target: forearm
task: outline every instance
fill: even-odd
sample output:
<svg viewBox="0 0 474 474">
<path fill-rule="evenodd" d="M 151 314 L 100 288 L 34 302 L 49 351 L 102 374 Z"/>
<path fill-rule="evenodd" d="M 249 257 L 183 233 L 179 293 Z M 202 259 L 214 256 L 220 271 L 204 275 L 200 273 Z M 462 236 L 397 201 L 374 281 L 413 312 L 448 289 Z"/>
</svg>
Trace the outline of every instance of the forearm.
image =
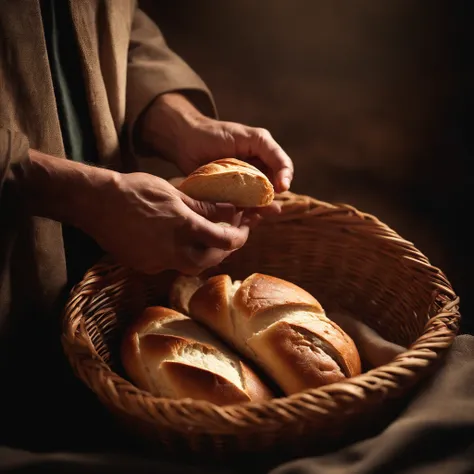
<svg viewBox="0 0 474 474">
<path fill-rule="evenodd" d="M 99 190 L 114 180 L 116 173 L 105 169 L 97 168 L 44 154 L 38 151 L 30 149 L 28 158 L 12 168 L 8 182 L 8 187 L 25 211 L 33 215 L 44 217 L 82 228 L 86 226 L 86 221 L 94 218 L 93 214 L 97 208 L 100 200 Z"/>
<path fill-rule="evenodd" d="M 148 149 L 160 154 L 163 158 L 172 159 L 172 150 L 176 150 L 176 144 L 179 140 L 183 140 L 183 130 L 188 130 L 203 116 L 187 98 L 178 93 L 167 93 L 159 96 L 154 100 L 150 106 L 137 123 L 137 139 Z"/>
<path fill-rule="evenodd" d="M 157 152 L 152 148 L 142 147 L 143 143 L 136 139 L 140 132 L 136 133 L 137 123 L 157 97 L 173 92 L 178 92 L 183 95 L 205 116 L 216 117 L 217 111 L 210 91 L 202 80 L 185 61 L 169 48 L 161 32 L 157 26 L 144 12 L 137 8 L 133 20 L 130 39 L 127 69 L 126 120 L 132 151 L 137 156 L 154 156 Z"/>
</svg>

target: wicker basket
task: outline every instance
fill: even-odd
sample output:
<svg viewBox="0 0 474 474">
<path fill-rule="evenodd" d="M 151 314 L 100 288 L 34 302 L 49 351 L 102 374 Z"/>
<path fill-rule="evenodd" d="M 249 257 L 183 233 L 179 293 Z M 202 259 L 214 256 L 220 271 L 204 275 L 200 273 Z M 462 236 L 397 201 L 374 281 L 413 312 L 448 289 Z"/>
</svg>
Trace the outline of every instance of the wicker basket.
<svg viewBox="0 0 474 474">
<path fill-rule="evenodd" d="M 355 419 L 369 420 L 379 408 L 389 405 L 389 399 L 401 398 L 432 369 L 450 346 L 459 328 L 458 300 L 450 284 L 441 271 L 433 266 L 416 248 L 374 217 L 345 205 L 331 205 L 308 197 L 286 193 L 277 197 L 283 202 L 283 213 L 276 218 L 264 221 L 252 234 L 247 244 L 228 259 L 219 271 L 227 272 L 235 278 L 242 278 L 256 271 L 287 279 L 301 286 L 316 296 L 326 310 L 350 310 L 388 339 L 410 348 L 391 363 L 346 381 L 263 403 L 252 403 L 223 407 L 197 401 L 160 399 L 134 387 L 123 374 L 118 351 L 121 332 L 131 315 L 151 304 L 165 304 L 171 275 L 164 273 L 154 277 L 145 277 L 107 261 L 97 264 L 72 291 L 65 312 L 63 336 L 63 346 L 75 373 L 119 419 L 140 432 L 145 439 L 169 450 L 180 452 L 184 449 L 208 455 L 273 451 L 309 442 L 314 443 L 336 437 L 352 429 Z"/>
</svg>

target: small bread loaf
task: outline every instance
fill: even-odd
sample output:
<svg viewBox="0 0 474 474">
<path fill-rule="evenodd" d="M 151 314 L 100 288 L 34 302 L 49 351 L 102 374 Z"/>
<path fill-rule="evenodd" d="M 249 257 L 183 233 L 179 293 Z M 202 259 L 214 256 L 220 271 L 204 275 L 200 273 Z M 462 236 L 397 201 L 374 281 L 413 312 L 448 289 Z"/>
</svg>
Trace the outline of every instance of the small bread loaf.
<svg viewBox="0 0 474 474">
<path fill-rule="evenodd" d="M 162 307 L 149 307 L 128 329 L 123 339 L 121 349 L 123 366 L 130 379 L 137 387 L 147 391 L 158 397 L 179 398 L 189 398 L 206 401 L 219 405 L 225 405 L 253 401 L 263 401 L 272 397 L 270 391 L 253 371 L 234 353 L 201 326 L 187 317 L 171 309 Z"/>
<path fill-rule="evenodd" d="M 268 178 L 257 168 L 245 162 L 232 158 L 226 158 L 209 163 L 200 167 L 177 185 L 178 189 L 195 200 L 219 203 L 230 203 L 238 207 L 260 207 L 269 205 L 274 200 L 274 189 Z"/>
<path fill-rule="evenodd" d="M 336 324 L 327 318 L 323 309 L 317 300 L 303 289 L 291 283 L 268 275 L 253 274 L 242 282 L 238 281 L 233 282 L 228 275 L 218 275 L 203 281 L 196 277 L 179 276 L 171 288 L 170 304 L 205 325 L 239 351 L 260 366 L 281 388 L 287 395 L 342 380 L 361 373 L 361 362 L 357 349 L 352 339 Z"/>
</svg>

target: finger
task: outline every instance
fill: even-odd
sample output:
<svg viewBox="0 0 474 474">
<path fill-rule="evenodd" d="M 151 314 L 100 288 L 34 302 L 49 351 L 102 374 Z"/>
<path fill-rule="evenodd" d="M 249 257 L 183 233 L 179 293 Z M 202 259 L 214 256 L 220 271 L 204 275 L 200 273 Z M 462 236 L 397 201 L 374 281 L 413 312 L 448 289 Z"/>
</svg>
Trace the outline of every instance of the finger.
<svg viewBox="0 0 474 474">
<path fill-rule="evenodd" d="M 258 156 L 262 162 L 266 165 L 273 171 L 274 177 L 273 183 L 277 192 L 283 192 L 289 190 L 294 174 L 294 166 L 291 159 L 266 129 L 246 127 L 241 127 L 235 128 L 236 133 L 234 138 L 236 151 L 238 155 L 251 156 Z"/>
<path fill-rule="evenodd" d="M 264 218 L 258 213 L 251 213 L 253 214 L 245 215 L 245 213 L 242 219 L 242 224 L 248 226 L 250 230 L 254 229 L 261 221 Z"/>
<path fill-rule="evenodd" d="M 186 274 L 195 276 L 211 268 L 219 265 L 226 257 L 233 252 L 216 249 L 211 249 L 189 245 L 182 247 L 181 262 L 181 268 L 178 270 Z"/>
<path fill-rule="evenodd" d="M 202 245 L 228 251 L 236 250 L 242 247 L 247 240 L 250 228 L 246 225 L 235 226 L 231 225 L 226 226 L 220 225 L 210 221 L 198 214 L 188 208 L 187 213 L 183 211 L 186 218 L 186 222 L 183 229 L 189 242 L 193 244 L 201 243 Z"/>
<path fill-rule="evenodd" d="M 215 223 L 220 222 L 225 222 L 234 225 L 240 224 L 239 213 L 233 205 L 228 203 L 213 203 L 202 201 L 198 201 L 191 198 L 184 194 L 181 195 L 182 200 L 191 210 L 210 221 Z"/>
<path fill-rule="evenodd" d="M 254 208 L 245 208 L 244 213 L 244 214 L 254 212 L 259 214 L 263 217 L 277 215 L 281 213 L 281 203 L 276 201 L 273 201 L 272 203 L 266 206 Z"/>
</svg>

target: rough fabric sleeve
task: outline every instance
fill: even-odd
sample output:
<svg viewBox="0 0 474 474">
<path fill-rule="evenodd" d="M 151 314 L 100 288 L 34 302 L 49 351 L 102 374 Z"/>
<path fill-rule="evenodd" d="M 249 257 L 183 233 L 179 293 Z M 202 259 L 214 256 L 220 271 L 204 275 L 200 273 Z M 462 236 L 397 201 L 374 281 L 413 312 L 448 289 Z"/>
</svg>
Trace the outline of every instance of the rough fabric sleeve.
<svg viewBox="0 0 474 474">
<path fill-rule="evenodd" d="M 216 117 L 217 113 L 212 95 L 202 79 L 191 69 L 189 65 L 169 48 L 162 34 L 157 26 L 144 12 L 137 8 L 133 21 L 128 56 L 126 119 L 130 142 L 134 154 L 141 154 L 140 150 L 134 149 L 134 128 L 140 116 L 158 95 L 169 92 L 182 92 L 204 115 Z"/>
<path fill-rule="evenodd" d="M 15 165 L 28 158 L 29 142 L 26 136 L 18 132 L 8 129 L 0 127 L 0 200 L 2 196 L 3 185 L 10 174 L 11 168 Z"/>
</svg>

